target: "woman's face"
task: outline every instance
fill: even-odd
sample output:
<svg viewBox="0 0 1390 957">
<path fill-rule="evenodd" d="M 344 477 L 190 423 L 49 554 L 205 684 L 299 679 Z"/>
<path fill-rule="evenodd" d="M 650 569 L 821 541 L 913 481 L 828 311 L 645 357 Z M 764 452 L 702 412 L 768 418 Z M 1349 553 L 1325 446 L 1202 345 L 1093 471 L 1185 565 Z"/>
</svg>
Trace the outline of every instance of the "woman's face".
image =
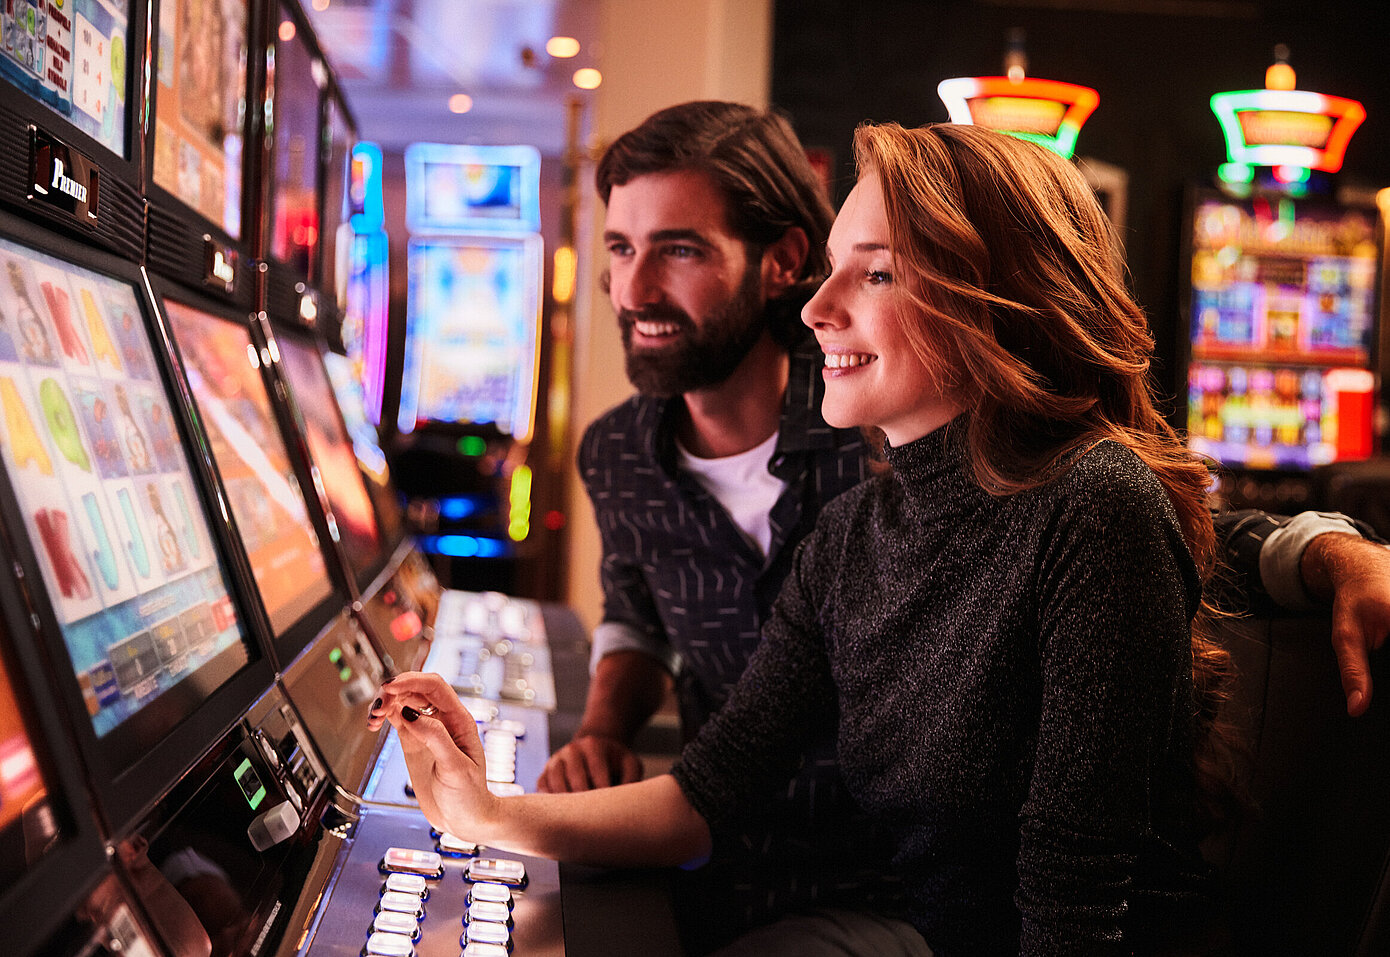
<svg viewBox="0 0 1390 957">
<path fill-rule="evenodd" d="M 834 427 L 878 426 L 893 445 L 903 445 L 945 424 L 961 410 L 959 397 L 945 392 L 904 335 L 903 321 L 921 321 L 901 284 L 907 278 L 896 274 L 882 192 L 876 173 L 864 174 L 847 198 L 831 230 L 827 244 L 833 272 L 802 311 L 803 321 L 814 330 L 825 357 L 824 375 L 826 388 L 822 411 L 826 422 Z"/>
</svg>

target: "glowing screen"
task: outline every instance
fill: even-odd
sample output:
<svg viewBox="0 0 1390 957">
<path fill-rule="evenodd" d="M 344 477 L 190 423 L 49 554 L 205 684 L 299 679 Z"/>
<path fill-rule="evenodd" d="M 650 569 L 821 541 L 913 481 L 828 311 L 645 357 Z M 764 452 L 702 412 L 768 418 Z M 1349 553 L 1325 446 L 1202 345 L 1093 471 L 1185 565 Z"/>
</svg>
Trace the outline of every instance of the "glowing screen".
<svg viewBox="0 0 1390 957">
<path fill-rule="evenodd" d="M 0 428 L 4 461 L 96 733 L 104 735 L 186 679 L 203 691 L 249 659 L 223 571 L 132 286 L 0 240 Z"/>
<path fill-rule="evenodd" d="M 332 592 L 326 565 L 260 371 L 261 362 L 245 324 L 230 321 L 172 301 L 165 301 L 166 310 L 174 329 L 185 367 L 239 531 L 274 632 L 279 635 Z"/>
<path fill-rule="evenodd" d="M 533 422 L 539 321 L 539 288 L 542 277 L 539 239 L 444 237 L 428 240 L 413 239 L 408 246 L 407 338 L 397 427 L 405 434 L 421 423 L 433 422 L 490 424 L 519 441 L 528 441 Z"/>
<path fill-rule="evenodd" d="M 359 578 L 379 567 L 385 560 L 384 543 L 375 512 L 361 473 L 351 439 L 347 432 L 318 347 L 283 335 L 277 339 L 284 371 L 301 416 L 307 445 L 322 478 L 348 560 Z"/>
<path fill-rule="evenodd" d="M 241 238 L 241 219 L 243 130 L 247 107 L 247 0 L 166 0 L 159 5 L 153 181 L 235 238 Z"/>
<path fill-rule="evenodd" d="M 1191 364 L 1188 371 L 1190 445 L 1226 464 L 1251 468 L 1303 469 L 1341 459 L 1366 458 L 1371 452 L 1373 377 L 1370 370 L 1378 276 L 1374 215 L 1372 211 L 1263 197 L 1246 200 L 1208 198 L 1194 208 L 1191 292 Z"/>
<path fill-rule="evenodd" d="M 6 0 L 0 4 L 0 73 L 25 93 L 44 104 L 118 155 L 125 155 L 127 119 L 126 100 L 129 15 L 126 2 L 111 3 L 104 0 Z"/>
</svg>

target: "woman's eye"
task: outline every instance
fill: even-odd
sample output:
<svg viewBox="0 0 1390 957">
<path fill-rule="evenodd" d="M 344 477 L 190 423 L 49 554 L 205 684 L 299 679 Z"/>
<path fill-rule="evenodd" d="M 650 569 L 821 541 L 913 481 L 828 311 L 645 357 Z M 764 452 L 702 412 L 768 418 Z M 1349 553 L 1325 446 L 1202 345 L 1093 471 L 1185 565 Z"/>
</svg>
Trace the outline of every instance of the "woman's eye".
<svg viewBox="0 0 1390 957">
<path fill-rule="evenodd" d="M 887 284 L 892 282 L 892 276 L 888 271 L 882 270 L 866 270 L 865 275 L 866 280 L 872 284 Z"/>
</svg>

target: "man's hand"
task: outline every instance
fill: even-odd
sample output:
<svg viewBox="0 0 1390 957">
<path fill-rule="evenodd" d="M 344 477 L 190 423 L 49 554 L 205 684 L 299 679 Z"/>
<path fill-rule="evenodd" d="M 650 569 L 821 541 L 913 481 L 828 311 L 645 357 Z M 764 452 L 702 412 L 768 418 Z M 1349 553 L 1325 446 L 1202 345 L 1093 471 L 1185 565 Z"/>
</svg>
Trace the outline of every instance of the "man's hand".
<svg viewBox="0 0 1390 957">
<path fill-rule="evenodd" d="M 576 792 L 633 782 L 643 779 L 643 763 L 625 743 L 610 737 L 589 734 L 577 737 L 551 755 L 537 782 L 537 790 L 546 793 Z"/>
<path fill-rule="evenodd" d="M 1302 557 L 1301 570 L 1305 585 L 1311 595 L 1332 604 L 1332 641 L 1337 657 L 1349 715 L 1356 717 L 1367 711 L 1371 699 L 1370 652 L 1381 648 L 1390 634 L 1390 549 L 1350 533 L 1327 533 L 1312 539 Z"/>
<path fill-rule="evenodd" d="M 571 741 L 551 756 L 536 783 L 537 791 L 548 793 L 566 793 L 592 790 L 642 780 L 643 765 L 629 743 L 658 707 L 669 690 L 671 679 L 664 667 L 649 655 L 626 649 L 608 654 L 600 659 L 591 680 L 584 712 Z"/>
</svg>

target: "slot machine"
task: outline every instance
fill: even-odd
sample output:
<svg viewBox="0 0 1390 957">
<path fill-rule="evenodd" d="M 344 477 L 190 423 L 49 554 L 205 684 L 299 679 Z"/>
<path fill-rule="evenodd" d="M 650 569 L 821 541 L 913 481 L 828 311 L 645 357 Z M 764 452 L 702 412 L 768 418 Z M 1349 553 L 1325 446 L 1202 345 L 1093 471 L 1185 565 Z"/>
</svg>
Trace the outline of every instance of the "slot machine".
<svg viewBox="0 0 1390 957">
<path fill-rule="evenodd" d="M 515 591 L 516 569 L 530 532 L 533 471 L 527 460 L 534 430 L 538 385 L 543 257 L 539 211 L 540 154 L 532 147 L 484 147 L 415 143 L 406 150 L 408 292 L 395 459 L 420 532 L 421 549 L 437 556 L 441 573 L 452 582 L 487 581 L 495 590 Z"/>
<path fill-rule="evenodd" d="M 1334 507 L 1319 494 L 1318 475 L 1374 456 L 1380 293 L 1383 271 L 1382 226 L 1373 200 L 1360 201 L 1338 189 L 1334 179 L 1351 133 L 1364 115 L 1359 103 L 1293 89 L 1293 71 L 1282 61 L 1270 69 L 1267 89 L 1214 95 L 1211 104 L 1226 133 L 1229 159 L 1211 186 L 1191 186 L 1186 198 L 1184 323 L 1179 356 L 1185 363 L 1188 444 L 1220 465 L 1216 494 L 1232 504 L 1281 511 Z"/>
</svg>

